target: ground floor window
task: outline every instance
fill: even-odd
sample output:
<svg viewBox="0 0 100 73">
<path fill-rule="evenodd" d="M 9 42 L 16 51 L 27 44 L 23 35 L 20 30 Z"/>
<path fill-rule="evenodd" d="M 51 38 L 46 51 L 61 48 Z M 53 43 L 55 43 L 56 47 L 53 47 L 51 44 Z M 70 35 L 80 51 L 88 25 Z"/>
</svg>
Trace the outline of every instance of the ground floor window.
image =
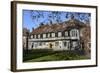
<svg viewBox="0 0 100 73">
<path fill-rule="evenodd" d="M 47 43 L 43 42 L 41 43 L 44 45 Z"/>
<path fill-rule="evenodd" d="M 64 47 L 67 47 L 69 50 L 70 46 L 70 42 L 68 41 L 64 41 L 66 42 L 63 42 Z"/>
<path fill-rule="evenodd" d="M 34 43 L 33 42 L 31 48 L 35 47 L 34 46 Z"/>
<path fill-rule="evenodd" d="M 75 47 L 78 45 L 76 41 L 74 42 L 72 42 L 72 46 Z"/>
<path fill-rule="evenodd" d="M 38 45 L 36 42 L 34 45 L 35 49 Z"/>
<path fill-rule="evenodd" d="M 50 43 L 49 46 L 49 48 L 52 48 L 53 46 L 54 45 Z"/>
<path fill-rule="evenodd" d="M 70 47 L 70 42 L 68 42 L 68 50 Z"/>
<path fill-rule="evenodd" d="M 59 42 L 55 42 L 55 46 L 59 46 Z"/>
<path fill-rule="evenodd" d="M 42 46 L 42 42 L 39 42 L 39 46 Z"/>
<path fill-rule="evenodd" d="M 64 47 L 68 46 L 67 45 L 67 42 L 62 42 L 64 43 Z"/>
</svg>

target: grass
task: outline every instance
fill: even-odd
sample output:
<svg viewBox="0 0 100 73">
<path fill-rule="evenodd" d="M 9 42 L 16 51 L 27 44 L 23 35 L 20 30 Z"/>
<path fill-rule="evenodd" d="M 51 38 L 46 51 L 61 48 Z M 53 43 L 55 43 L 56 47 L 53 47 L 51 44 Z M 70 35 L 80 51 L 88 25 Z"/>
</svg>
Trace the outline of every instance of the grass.
<svg viewBox="0 0 100 73">
<path fill-rule="evenodd" d="M 30 50 L 28 54 L 23 53 L 23 61 L 26 62 L 37 62 L 50 61 L 54 61 L 67 60 L 76 60 L 89 59 L 89 58 L 84 55 L 82 51 L 60 51 L 46 50 Z"/>
<path fill-rule="evenodd" d="M 45 50 L 36 49 L 38 50 L 29 50 L 27 53 L 26 50 L 23 52 L 23 61 L 24 61 L 37 58 L 44 56 L 54 54 L 52 53 L 55 53 L 50 50 L 43 49 Z"/>
</svg>

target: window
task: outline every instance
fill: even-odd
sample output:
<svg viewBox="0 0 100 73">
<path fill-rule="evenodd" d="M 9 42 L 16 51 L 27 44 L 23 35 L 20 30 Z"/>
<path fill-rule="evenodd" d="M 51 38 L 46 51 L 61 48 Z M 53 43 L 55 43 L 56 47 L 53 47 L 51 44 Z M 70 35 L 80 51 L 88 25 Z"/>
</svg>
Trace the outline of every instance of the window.
<svg viewBox="0 0 100 73">
<path fill-rule="evenodd" d="M 39 33 L 38 38 L 40 38 L 40 34 Z"/>
<path fill-rule="evenodd" d="M 59 46 L 59 42 L 55 42 L 55 46 Z"/>
<path fill-rule="evenodd" d="M 70 42 L 68 41 L 64 41 L 63 44 L 63 46 L 68 48 L 69 50 L 70 46 Z"/>
<path fill-rule="evenodd" d="M 40 41 L 39 46 L 42 46 L 42 43 Z"/>
<path fill-rule="evenodd" d="M 73 47 L 75 47 L 79 44 L 76 42 L 74 42 L 72 43 Z"/>
<path fill-rule="evenodd" d="M 46 34 L 43 34 L 43 38 L 46 38 Z"/>
<path fill-rule="evenodd" d="M 58 37 L 58 33 L 55 33 L 55 37 Z"/>
<path fill-rule="evenodd" d="M 47 37 L 49 38 L 50 37 L 50 33 L 48 33 Z"/>
<path fill-rule="evenodd" d="M 36 35 L 33 36 L 36 38 Z"/>
<path fill-rule="evenodd" d="M 75 34 L 75 30 L 72 30 L 72 35 L 74 38 Z"/>
<path fill-rule="evenodd" d="M 47 43 L 43 42 L 41 43 L 44 45 Z"/>
<path fill-rule="evenodd" d="M 68 36 L 68 32 L 66 30 L 65 32 L 65 36 Z"/>
<path fill-rule="evenodd" d="M 58 32 L 58 37 L 61 37 L 62 35 L 62 33 L 60 32 Z"/>
<path fill-rule="evenodd" d="M 52 37 L 55 37 L 55 33 L 52 33 Z"/>
<path fill-rule="evenodd" d="M 33 42 L 31 48 L 35 47 L 34 46 L 34 43 Z"/>
<path fill-rule="evenodd" d="M 35 46 L 36 49 L 38 45 L 37 43 L 33 46 Z"/>
<path fill-rule="evenodd" d="M 70 43 L 68 41 L 68 49 L 70 49 Z"/>
<path fill-rule="evenodd" d="M 78 30 L 77 29 L 73 29 L 70 31 L 70 35 L 73 37 L 77 37 L 78 35 Z"/>
<path fill-rule="evenodd" d="M 33 35 L 31 35 L 31 38 L 33 38 Z"/>
<path fill-rule="evenodd" d="M 67 42 L 63 42 L 65 47 L 67 46 Z"/>
</svg>

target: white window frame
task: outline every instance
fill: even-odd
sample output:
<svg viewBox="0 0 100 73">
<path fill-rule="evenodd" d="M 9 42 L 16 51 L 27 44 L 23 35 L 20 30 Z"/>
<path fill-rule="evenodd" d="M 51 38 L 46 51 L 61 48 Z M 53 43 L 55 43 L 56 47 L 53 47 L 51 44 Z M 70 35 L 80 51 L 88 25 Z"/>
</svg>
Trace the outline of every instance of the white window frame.
<svg viewBox="0 0 100 73">
<path fill-rule="evenodd" d="M 63 43 L 64 47 L 68 46 L 67 45 L 67 42 L 65 40 Z"/>
<path fill-rule="evenodd" d="M 46 34 L 43 34 L 43 38 L 46 38 Z"/>
<path fill-rule="evenodd" d="M 31 35 L 31 38 L 33 38 L 33 35 Z"/>
<path fill-rule="evenodd" d="M 59 46 L 59 42 L 55 42 L 55 46 Z"/>
<path fill-rule="evenodd" d="M 34 38 L 36 38 L 36 35 L 34 35 Z"/>
<path fill-rule="evenodd" d="M 78 29 L 72 29 L 70 32 L 71 37 L 78 37 L 79 34 Z"/>
<path fill-rule="evenodd" d="M 62 32 L 58 32 L 58 37 L 61 37 L 62 36 Z"/>
<path fill-rule="evenodd" d="M 68 31 L 65 31 L 65 36 L 68 36 Z"/>
<path fill-rule="evenodd" d="M 39 42 L 39 46 L 42 46 L 42 42 Z"/>
<path fill-rule="evenodd" d="M 55 33 L 50 34 L 53 36 L 51 37 L 55 37 Z"/>
<path fill-rule="evenodd" d="M 38 34 L 38 38 L 40 38 L 40 34 Z"/>
<path fill-rule="evenodd" d="M 34 43 L 32 43 L 31 48 L 34 48 Z"/>
<path fill-rule="evenodd" d="M 48 39 L 50 37 L 50 33 L 48 33 L 47 35 Z"/>
</svg>

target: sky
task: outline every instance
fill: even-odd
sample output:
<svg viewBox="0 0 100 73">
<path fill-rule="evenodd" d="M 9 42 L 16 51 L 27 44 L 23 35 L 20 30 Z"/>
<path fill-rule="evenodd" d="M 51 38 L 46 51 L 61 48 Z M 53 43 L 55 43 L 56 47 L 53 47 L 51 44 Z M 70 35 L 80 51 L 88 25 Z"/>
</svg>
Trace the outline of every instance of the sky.
<svg viewBox="0 0 100 73">
<path fill-rule="evenodd" d="M 71 12 L 63 12 L 59 11 L 61 12 L 55 11 L 43 11 L 29 10 L 23 10 L 23 28 L 26 28 L 30 30 L 31 33 L 33 27 L 35 29 L 36 28 L 42 23 L 46 25 L 46 24 L 50 24 L 51 22 L 49 21 L 52 21 L 52 23 L 57 23 L 67 21 L 72 17 L 70 16 L 74 16 L 74 18 L 79 20 L 85 23 L 88 21 L 89 23 L 91 19 L 91 14 L 89 13 L 85 13 Z"/>
</svg>

